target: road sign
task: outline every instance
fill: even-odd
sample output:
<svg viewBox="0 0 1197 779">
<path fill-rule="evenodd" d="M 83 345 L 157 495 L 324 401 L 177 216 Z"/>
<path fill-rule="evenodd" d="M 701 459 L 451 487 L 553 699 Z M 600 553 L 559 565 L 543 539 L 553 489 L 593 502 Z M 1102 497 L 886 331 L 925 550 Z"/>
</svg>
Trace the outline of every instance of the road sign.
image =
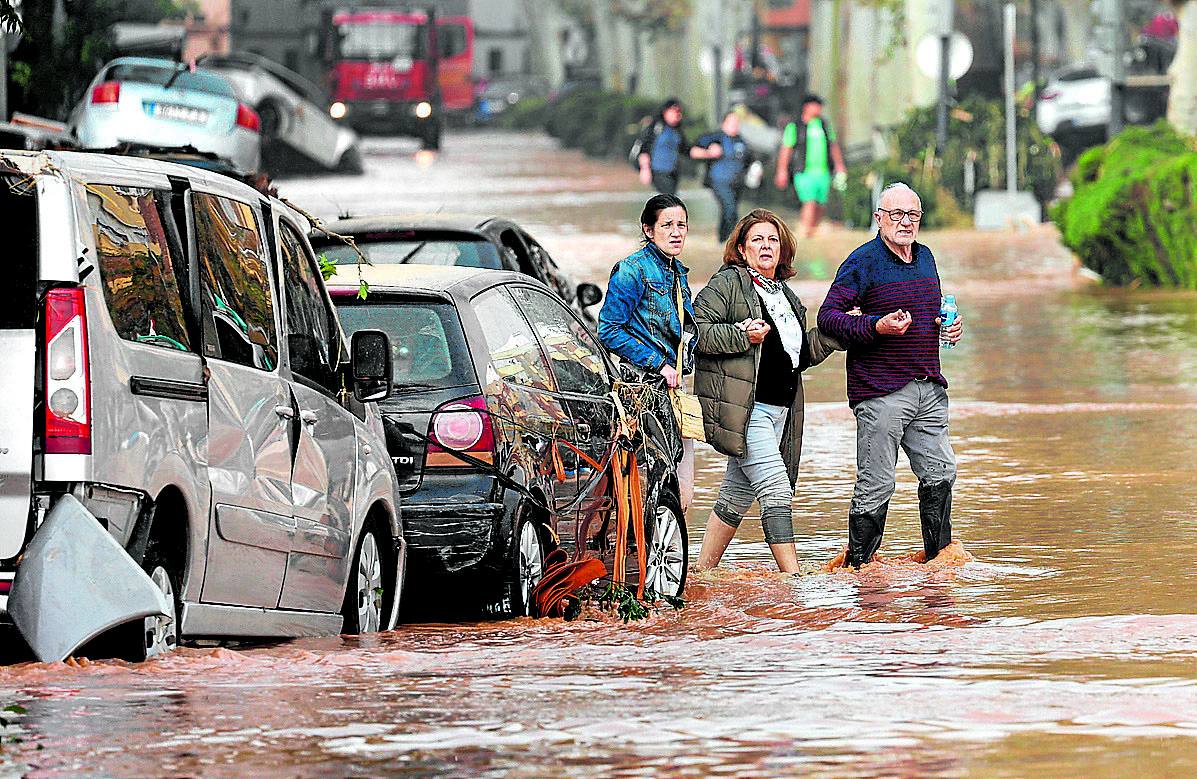
<svg viewBox="0 0 1197 779">
<path fill-rule="evenodd" d="M 940 36 L 930 33 L 921 38 L 915 49 L 915 58 L 917 67 L 926 77 L 938 80 L 940 73 L 940 66 L 942 46 Z M 950 39 L 949 50 L 949 78 L 958 79 L 967 73 L 973 62 L 973 48 L 968 38 L 960 32 L 953 32 Z"/>
</svg>

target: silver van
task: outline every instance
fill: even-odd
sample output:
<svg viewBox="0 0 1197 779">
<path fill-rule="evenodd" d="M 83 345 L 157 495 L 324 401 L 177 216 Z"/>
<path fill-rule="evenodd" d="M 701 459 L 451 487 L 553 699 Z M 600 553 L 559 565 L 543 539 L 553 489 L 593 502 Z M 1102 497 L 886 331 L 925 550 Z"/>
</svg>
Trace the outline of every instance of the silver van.
<svg viewBox="0 0 1197 779">
<path fill-rule="evenodd" d="M 0 151 L 0 232 L 6 274 L 0 320 L 0 622 L 11 621 L 40 660 L 59 661 L 99 636 L 141 659 L 168 650 L 182 639 L 242 639 L 375 631 L 394 626 L 406 559 L 395 480 L 375 402 L 391 389 L 391 350 L 382 332 L 358 333 L 347 346 L 307 238 L 308 221 L 277 200 L 220 174 L 160 161 L 75 152 Z"/>
</svg>

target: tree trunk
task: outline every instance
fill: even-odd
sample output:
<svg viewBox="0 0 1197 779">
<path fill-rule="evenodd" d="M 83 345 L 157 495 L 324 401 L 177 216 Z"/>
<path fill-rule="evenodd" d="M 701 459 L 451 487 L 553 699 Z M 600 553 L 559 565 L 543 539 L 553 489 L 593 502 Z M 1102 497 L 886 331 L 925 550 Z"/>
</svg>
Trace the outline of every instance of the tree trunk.
<svg viewBox="0 0 1197 779">
<path fill-rule="evenodd" d="M 1170 69 L 1172 79 L 1167 116 L 1170 123 L 1183 133 L 1197 136 L 1197 0 L 1173 0 L 1179 24 L 1178 48 Z"/>
</svg>

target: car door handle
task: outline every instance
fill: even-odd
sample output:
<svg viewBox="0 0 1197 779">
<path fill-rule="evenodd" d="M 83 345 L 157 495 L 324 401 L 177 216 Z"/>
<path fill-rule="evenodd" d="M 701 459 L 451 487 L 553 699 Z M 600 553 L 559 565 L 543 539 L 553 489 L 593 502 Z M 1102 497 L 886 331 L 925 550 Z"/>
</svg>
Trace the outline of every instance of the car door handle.
<svg viewBox="0 0 1197 779">
<path fill-rule="evenodd" d="M 318 420 L 318 416 L 315 411 L 308 410 L 304 410 L 300 412 L 300 417 L 303 422 L 308 425 L 315 425 Z"/>
<path fill-rule="evenodd" d="M 576 428 L 579 438 L 589 438 L 591 433 L 591 425 L 584 423 L 576 423 Z"/>
<path fill-rule="evenodd" d="M 278 405 L 273 408 L 275 414 L 282 419 L 293 419 L 295 413 L 293 408 L 291 406 L 283 405 Z"/>
</svg>

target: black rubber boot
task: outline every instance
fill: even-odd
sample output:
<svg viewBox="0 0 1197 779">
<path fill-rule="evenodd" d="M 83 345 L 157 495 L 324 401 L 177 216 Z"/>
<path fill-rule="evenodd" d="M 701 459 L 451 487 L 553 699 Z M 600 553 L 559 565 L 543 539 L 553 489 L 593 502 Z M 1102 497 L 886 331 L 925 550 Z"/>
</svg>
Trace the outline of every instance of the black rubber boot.
<svg viewBox="0 0 1197 779">
<path fill-rule="evenodd" d="M 883 504 L 870 512 L 849 512 L 849 541 L 845 564 L 853 568 L 858 568 L 870 561 L 879 548 L 884 530 L 889 502 Z"/>
<path fill-rule="evenodd" d="M 926 562 L 930 562 L 952 539 L 951 513 L 952 497 L 952 482 L 942 481 L 929 484 L 919 484 L 918 493 L 921 525 Z"/>
</svg>

